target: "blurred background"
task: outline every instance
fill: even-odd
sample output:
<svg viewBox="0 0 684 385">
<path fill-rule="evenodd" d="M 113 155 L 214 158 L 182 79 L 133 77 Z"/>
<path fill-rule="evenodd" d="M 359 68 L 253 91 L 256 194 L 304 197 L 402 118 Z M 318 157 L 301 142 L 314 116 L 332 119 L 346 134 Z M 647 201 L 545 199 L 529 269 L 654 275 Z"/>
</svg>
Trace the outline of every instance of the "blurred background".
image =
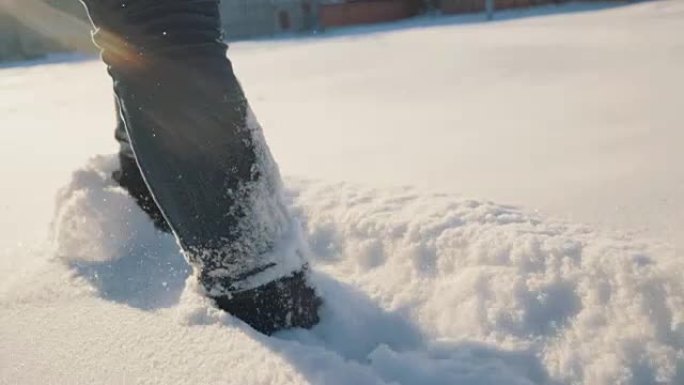
<svg viewBox="0 0 684 385">
<path fill-rule="evenodd" d="M 488 5 L 494 10 L 503 10 L 553 4 L 567 3 L 567 0 L 221 0 L 222 16 L 227 40 L 231 41 L 284 34 L 301 34 L 318 33 L 330 28 L 345 26 L 395 21 L 422 15 L 440 15 L 484 13 Z M 2 0 L 0 11 L 0 61 L 5 61 L 40 58 L 50 53 L 72 51 L 95 52 L 88 39 L 89 22 L 84 8 L 78 0 Z M 624 1 L 615 0 L 616 4 Z"/>
</svg>

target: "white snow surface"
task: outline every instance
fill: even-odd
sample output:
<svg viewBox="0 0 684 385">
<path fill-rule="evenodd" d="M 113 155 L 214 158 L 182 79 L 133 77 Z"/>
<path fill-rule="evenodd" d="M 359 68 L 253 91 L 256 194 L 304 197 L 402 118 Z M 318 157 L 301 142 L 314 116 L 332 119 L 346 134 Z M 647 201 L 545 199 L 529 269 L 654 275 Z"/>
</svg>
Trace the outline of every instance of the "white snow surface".
<svg viewBox="0 0 684 385">
<path fill-rule="evenodd" d="M 539 17 L 519 18 L 521 11 L 498 15 L 511 20 L 473 24 L 474 17 L 422 19 L 387 26 L 349 29 L 314 38 L 246 42 L 233 45 L 230 54 L 284 176 L 289 209 L 301 223 L 317 287 L 325 301 L 321 324 L 310 331 L 297 330 L 266 337 L 210 305 L 199 293 L 173 237 L 157 232 L 128 195 L 108 178 L 117 161 L 114 152 L 111 85 L 100 62 L 78 59 L 0 67 L 0 176 L 0 384 L 635 384 L 684 384 L 684 203 L 683 133 L 684 67 L 684 4 L 673 0 L 616 7 L 576 5 L 534 11 Z"/>
</svg>

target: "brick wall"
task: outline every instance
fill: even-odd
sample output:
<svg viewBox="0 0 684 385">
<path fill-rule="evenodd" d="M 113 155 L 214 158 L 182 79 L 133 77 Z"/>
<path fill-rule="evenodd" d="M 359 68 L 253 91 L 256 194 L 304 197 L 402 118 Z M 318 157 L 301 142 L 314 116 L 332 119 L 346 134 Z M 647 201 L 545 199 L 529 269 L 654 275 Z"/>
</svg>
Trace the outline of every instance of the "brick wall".
<svg viewBox="0 0 684 385">
<path fill-rule="evenodd" d="M 365 1 L 353 1 L 345 3 L 329 4 L 321 4 L 319 10 L 319 22 L 322 27 L 333 27 L 360 24 L 364 24 L 393 21 L 415 16 L 418 12 L 420 1 L 412 0 L 367 0 Z"/>
<path fill-rule="evenodd" d="M 439 9 L 445 14 L 455 14 L 479 12 L 483 12 L 485 9 L 485 0 L 440 0 Z M 494 9 L 498 10 L 549 4 L 558 4 L 570 1 L 568 0 L 494 0 Z M 600 0 L 579 0 L 587 2 Z M 615 0 L 618 1 L 625 1 L 623 0 Z"/>
</svg>

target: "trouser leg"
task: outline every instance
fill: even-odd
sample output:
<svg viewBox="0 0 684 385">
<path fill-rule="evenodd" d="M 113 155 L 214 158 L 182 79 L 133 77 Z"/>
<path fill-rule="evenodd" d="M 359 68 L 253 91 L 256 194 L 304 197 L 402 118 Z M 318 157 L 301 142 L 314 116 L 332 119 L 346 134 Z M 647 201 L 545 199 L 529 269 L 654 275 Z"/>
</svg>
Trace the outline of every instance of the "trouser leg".
<svg viewBox="0 0 684 385">
<path fill-rule="evenodd" d="M 217 0 L 87 0 L 86 4 L 95 27 L 94 39 L 102 49 L 102 57 L 114 82 L 114 88 L 131 148 L 146 185 L 178 240 L 208 295 L 217 299 L 217 303 L 264 332 L 270 332 L 287 326 L 312 326 L 318 319 L 316 312 L 319 302 L 305 282 L 303 262 L 297 251 L 273 253 L 274 247 L 294 234 L 296 225 L 285 208 L 280 193 L 280 176 L 240 86 L 225 55 L 226 47 L 222 40 Z"/>
<path fill-rule="evenodd" d="M 114 180 L 130 194 L 135 200 L 137 204 L 150 218 L 153 222 L 156 228 L 164 232 L 171 232 L 170 228 L 153 198 L 151 193 L 146 184 L 139 169 L 129 140 L 126 131 L 118 101 L 115 96 L 115 109 L 116 117 L 115 138 L 119 144 L 119 150 L 118 154 L 119 162 L 119 169 L 115 171 L 112 176 Z"/>
</svg>

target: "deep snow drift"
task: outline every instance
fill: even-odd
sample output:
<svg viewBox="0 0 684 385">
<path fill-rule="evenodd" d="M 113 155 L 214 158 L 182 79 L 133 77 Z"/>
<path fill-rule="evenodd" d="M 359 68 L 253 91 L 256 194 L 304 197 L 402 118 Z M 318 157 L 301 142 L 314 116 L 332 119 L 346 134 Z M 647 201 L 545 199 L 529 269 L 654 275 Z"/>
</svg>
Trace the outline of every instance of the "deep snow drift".
<svg viewBox="0 0 684 385">
<path fill-rule="evenodd" d="M 11 277 L 2 288 L 3 370 L 7 383 L 219 383 L 438 384 L 652 383 L 659 381 L 678 385 L 684 378 L 682 351 L 684 344 L 684 291 L 681 280 L 684 264 L 672 254 L 595 233 L 585 228 L 548 222 L 510 207 L 464 199 L 446 194 L 420 193 L 409 188 L 374 190 L 347 185 L 288 180 L 291 205 L 305 223 L 316 284 L 326 301 L 321 324 L 312 331 L 286 331 L 273 338 L 262 337 L 231 317 L 212 308 L 197 292 L 173 237 L 157 232 L 122 189 L 113 184 L 108 176 L 115 167 L 115 156 L 99 157 L 76 174 L 59 199 L 55 228 L 57 250 L 43 263 Z"/>
<path fill-rule="evenodd" d="M 660 2 L 607 10 L 481 25 L 430 25 L 329 38 L 236 44 L 231 54 L 285 176 L 286 196 L 303 229 L 318 288 L 326 302 L 320 325 L 311 331 L 289 331 L 267 339 L 198 297 L 188 268 L 171 236 L 158 233 L 130 198 L 107 177 L 117 164 L 113 153 L 111 100 L 108 81 L 99 62 L 82 62 L 0 69 L 3 126 L 1 159 L 0 280 L 0 383 L 12 384 L 504 384 L 683 384 L 684 372 L 684 260 L 673 244 L 682 244 L 682 192 L 681 115 L 676 103 L 682 96 L 684 6 L 679 2 Z M 562 222 L 532 211 L 540 206 L 554 217 L 578 216 L 590 226 Z M 485 199 L 523 202 L 525 209 L 494 203 Z M 635 235 L 639 217 L 648 230 Z M 469 200 L 455 193 L 484 197 Z M 53 242 L 44 242 L 48 228 Z"/>
</svg>

